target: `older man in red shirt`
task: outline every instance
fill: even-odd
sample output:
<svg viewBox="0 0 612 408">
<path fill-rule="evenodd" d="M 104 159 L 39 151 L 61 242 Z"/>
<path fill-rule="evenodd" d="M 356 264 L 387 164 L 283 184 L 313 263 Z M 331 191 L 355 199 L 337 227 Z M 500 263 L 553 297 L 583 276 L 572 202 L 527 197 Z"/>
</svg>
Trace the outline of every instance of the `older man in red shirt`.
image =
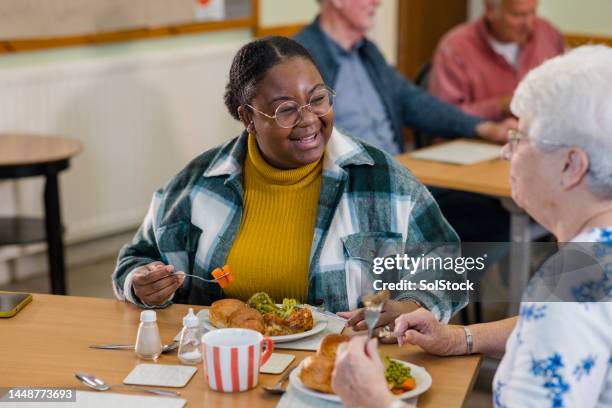
<svg viewBox="0 0 612 408">
<path fill-rule="evenodd" d="M 564 40 L 560 33 L 548 22 L 536 16 L 538 0 L 485 0 L 485 15 L 478 20 L 460 25 L 447 33 L 440 42 L 434 56 L 432 73 L 430 83 L 430 92 L 441 99 L 457 106 L 467 113 L 493 120 L 498 120 L 510 115 L 508 106 L 518 82 L 531 70 L 546 60 L 564 52 Z"/>
</svg>

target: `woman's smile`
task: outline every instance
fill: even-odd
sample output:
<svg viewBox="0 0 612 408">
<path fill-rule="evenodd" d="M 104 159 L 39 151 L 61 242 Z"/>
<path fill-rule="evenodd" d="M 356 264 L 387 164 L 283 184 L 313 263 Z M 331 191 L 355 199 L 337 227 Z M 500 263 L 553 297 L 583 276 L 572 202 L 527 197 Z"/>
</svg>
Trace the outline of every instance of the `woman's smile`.
<svg viewBox="0 0 612 408">
<path fill-rule="evenodd" d="M 298 136 L 293 136 L 289 138 L 293 145 L 297 148 L 301 150 L 308 150 L 319 147 L 322 142 L 321 139 L 321 134 L 319 130 L 306 134 Z"/>
</svg>

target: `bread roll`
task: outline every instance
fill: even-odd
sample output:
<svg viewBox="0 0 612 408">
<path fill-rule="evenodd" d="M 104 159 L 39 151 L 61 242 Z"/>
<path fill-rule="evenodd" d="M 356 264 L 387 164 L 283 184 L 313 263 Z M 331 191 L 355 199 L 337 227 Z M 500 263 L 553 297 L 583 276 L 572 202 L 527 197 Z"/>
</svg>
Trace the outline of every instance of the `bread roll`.
<svg viewBox="0 0 612 408">
<path fill-rule="evenodd" d="M 331 379 L 334 366 L 334 361 L 320 355 L 314 355 L 306 358 L 299 375 L 301 382 L 307 387 L 324 393 L 333 394 L 333 390 L 331 386 Z"/>
<path fill-rule="evenodd" d="M 349 337 L 345 335 L 341 334 L 330 334 L 323 338 L 319 347 L 317 351 L 317 355 L 324 357 L 335 363 L 337 349 L 341 343 L 349 341 Z"/>
<path fill-rule="evenodd" d="M 265 330 L 264 319 L 261 313 L 255 309 L 248 307 L 240 308 L 230 315 L 228 323 L 228 327 L 237 328 L 242 328 L 254 330 L 260 333 L 264 334 Z"/>
<path fill-rule="evenodd" d="M 229 319 L 232 314 L 236 311 L 240 309 L 247 308 L 245 303 L 237 299 L 224 299 L 213 302 L 209 311 L 209 319 L 212 325 L 218 328 L 224 328 L 229 327 Z"/>
</svg>

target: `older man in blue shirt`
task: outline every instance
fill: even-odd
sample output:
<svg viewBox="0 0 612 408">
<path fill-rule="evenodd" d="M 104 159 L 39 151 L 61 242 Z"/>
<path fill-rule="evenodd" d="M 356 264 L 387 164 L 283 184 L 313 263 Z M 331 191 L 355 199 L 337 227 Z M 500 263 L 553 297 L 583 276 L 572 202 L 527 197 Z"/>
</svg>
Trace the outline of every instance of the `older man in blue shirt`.
<svg viewBox="0 0 612 408">
<path fill-rule="evenodd" d="M 373 26 L 375 10 L 381 0 L 320 0 L 321 13 L 314 22 L 296 35 L 295 39 L 303 44 L 309 51 L 322 72 L 325 82 L 337 91 L 337 100 L 334 108 L 336 125 L 393 155 L 404 151 L 402 128 L 407 127 L 446 137 L 477 136 L 497 142 L 505 142 L 508 128 L 514 126 L 515 122 L 511 120 L 498 124 L 466 114 L 451 105 L 442 102 L 413 85 L 394 68 L 389 66 L 375 44 L 365 37 L 365 32 Z"/>
</svg>

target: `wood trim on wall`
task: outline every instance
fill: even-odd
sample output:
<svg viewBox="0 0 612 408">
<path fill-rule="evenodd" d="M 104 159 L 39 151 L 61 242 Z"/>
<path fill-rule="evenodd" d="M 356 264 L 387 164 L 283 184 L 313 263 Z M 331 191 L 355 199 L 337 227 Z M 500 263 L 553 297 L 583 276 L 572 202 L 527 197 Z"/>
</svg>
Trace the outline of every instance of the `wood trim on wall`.
<svg viewBox="0 0 612 408">
<path fill-rule="evenodd" d="M 276 36 L 280 36 L 291 37 L 293 36 L 308 24 L 294 24 L 292 25 L 282 25 L 266 27 L 260 27 L 258 24 L 255 29 L 255 37 Z"/>
<path fill-rule="evenodd" d="M 567 45 L 571 48 L 577 47 L 582 45 L 593 44 L 602 44 L 607 45 L 612 47 L 612 36 L 590 35 L 586 34 L 568 33 L 564 33 L 564 37 Z"/>
<path fill-rule="evenodd" d="M 35 50 L 66 47 L 72 46 L 93 45 L 112 43 L 155 38 L 170 36 L 244 28 L 246 29 L 253 28 L 253 17 L 243 18 L 213 22 L 195 23 L 151 29 L 138 29 L 113 32 L 51 38 L 37 39 L 11 40 L 3 41 L 0 49 L 0 53 L 6 53 Z"/>
<path fill-rule="evenodd" d="M 259 27 L 260 26 L 261 12 L 261 1 L 259 0 L 251 0 L 251 7 L 252 25 L 253 33 L 255 33 Z"/>
<path fill-rule="evenodd" d="M 187 24 L 149 29 L 145 28 L 111 32 L 49 38 L 38 38 L 0 41 L 0 54 L 9 53 L 76 46 L 95 45 L 165 37 L 170 36 L 236 29 L 251 29 L 255 37 L 262 37 L 272 35 L 277 35 L 291 37 L 309 23 L 261 27 L 261 0 L 251 0 L 251 16 L 237 19 Z"/>
</svg>

